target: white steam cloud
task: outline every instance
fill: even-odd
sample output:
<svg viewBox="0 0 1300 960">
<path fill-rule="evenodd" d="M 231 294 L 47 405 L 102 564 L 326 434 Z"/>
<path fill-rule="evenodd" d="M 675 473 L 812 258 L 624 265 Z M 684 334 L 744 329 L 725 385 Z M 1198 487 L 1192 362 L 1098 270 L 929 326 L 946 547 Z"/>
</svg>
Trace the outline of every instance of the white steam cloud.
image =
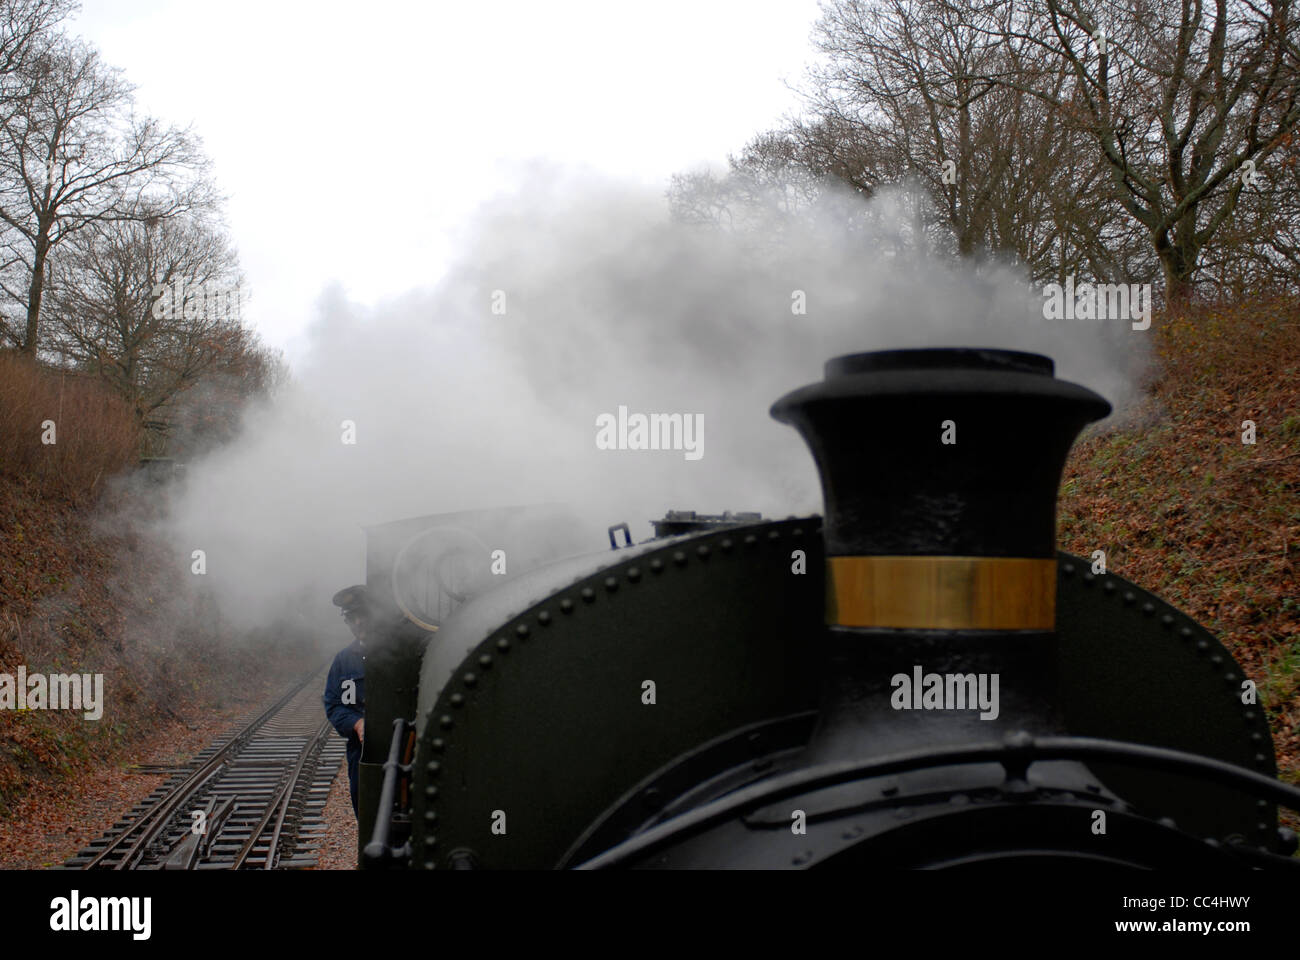
<svg viewBox="0 0 1300 960">
<path fill-rule="evenodd" d="M 605 547 L 605 527 L 626 520 L 639 540 L 666 509 L 753 510 L 776 516 L 820 511 L 820 491 L 811 459 L 794 431 L 770 419 L 767 408 L 784 392 L 820 378 L 823 361 L 841 353 L 912 346 L 989 346 L 1043 352 L 1057 360 L 1057 375 L 1093 387 L 1119 406 L 1129 401 L 1146 338 L 1123 321 L 1044 321 L 1042 294 L 1008 268 L 960 266 L 916 252 L 903 198 L 830 197 L 814 214 L 795 222 L 722 231 L 673 224 L 662 196 L 617 183 L 550 175 L 487 207 L 464 234 L 461 258 L 439 285 L 369 309 L 326 293 L 292 389 L 248 418 L 240 440 L 189 466 L 186 485 L 175 497 L 166 532 L 182 556 L 204 549 L 207 582 L 228 618 L 245 627 L 305 614 L 344 637 L 328 601 L 333 591 L 363 578 L 363 526 L 416 515 L 519 504 L 566 503 L 580 512 L 592 551 Z M 625 406 L 631 412 L 703 415 L 703 457 L 691 460 L 678 451 L 609 451 L 596 448 L 597 418 Z M 356 444 L 343 444 L 343 420 L 355 423 Z M 797 290 L 806 298 L 806 314 L 793 312 Z"/>
</svg>

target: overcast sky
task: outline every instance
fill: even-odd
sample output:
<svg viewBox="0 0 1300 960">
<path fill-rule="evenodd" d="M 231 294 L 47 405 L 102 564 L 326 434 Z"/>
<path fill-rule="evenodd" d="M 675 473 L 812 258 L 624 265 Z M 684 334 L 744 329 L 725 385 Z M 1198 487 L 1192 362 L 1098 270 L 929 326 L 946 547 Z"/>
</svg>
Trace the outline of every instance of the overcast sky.
<svg viewBox="0 0 1300 960">
<path fill-rule="evenodd" d="M 661 189 L 674 172 L 716 163 L 798 105 L 785 83 L 798 83 L 813 53 L 809 37 L 818 13 L 816 0 L 662 0 L 654 5 L 589 2 L 285 2 L 281 0 L 86 0 L 73 25 L 136 85 L 140 109 L 199 132 L 213 161 L 252 298 L 248 315 L 270 345 L 286 348 L 291 361 L 322 290 L 335 284 L 349 297 L 369 304 L 437 280 L 462 226 L 480 203 L 519 180 L 521 170 L 535 163 L 581 166 Z"/>
</svg>

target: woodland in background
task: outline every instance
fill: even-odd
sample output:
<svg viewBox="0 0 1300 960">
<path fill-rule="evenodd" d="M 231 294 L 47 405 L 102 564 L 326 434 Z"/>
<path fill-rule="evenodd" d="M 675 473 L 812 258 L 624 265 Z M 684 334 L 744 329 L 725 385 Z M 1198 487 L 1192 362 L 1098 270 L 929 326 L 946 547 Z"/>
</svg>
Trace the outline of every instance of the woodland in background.
<svg viewBox="0 0 1300 960">
<path fill-rule="evenodd" d="M 0 0 L 0 351 L 26 359 L 35 368 L 17 376 L 39 383 L 56 371 L 61 394 L 92 395 L 78 384 L 93 379 L 124 404 L 136 432 L 138 454 L 188 456 L 230 437 L 242 404 L 273 389 L 286 376 L 282 360 L 262 345 L 238 309 L 247 295 L 222 218 L 221 198 L 209 176 L 209 165 L 196 134 L 136 113 L 130 84 L 89 45 L 65 31 L 64 23 L 75 8 L 71 0 Z M 116 426 L 105 445 L 117 449 Z"/>
<path fill-rule="evenodd" d="M 1176 310 L 1190 301 L 1300 293 L 1300 11 L 1283 0 L 827 0 L 813 37 L 822 58 L 804 83 L 802 114 L 754 137 L 724 173 L 692 172 L 674 176 L 668 196 L 678 219 L 726 228 L 757 223 L 773 235 L 841 186 L 869 198 L 890 187 L 903 189 L 912 222 L 911 244 L 963 258 L 993 257 L 1021 264 L 1036 284 L 1063 283 L 1067 275 L 1094 283 L 1151 283 L 1162 305 Z"/>
</svg>

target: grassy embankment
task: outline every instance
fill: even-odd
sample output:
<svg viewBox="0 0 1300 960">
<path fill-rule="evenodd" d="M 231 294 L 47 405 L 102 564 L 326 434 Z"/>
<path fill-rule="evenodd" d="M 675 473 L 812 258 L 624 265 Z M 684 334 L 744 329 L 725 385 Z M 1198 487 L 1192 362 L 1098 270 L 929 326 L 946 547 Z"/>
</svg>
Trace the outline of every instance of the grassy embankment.
<svg viewBox="0 0 1300 960">
<path fill-rule="evenodd" d="M 0 819 L 29 791 L 54 789 L 93 768 L 128 760 L 138 748 L 149 745 L 160 722 L 191 721 L 222 703 L 241 677 L 276 684 L 303 652 L 266 639 L 233 638 L 187 580 L 188 565 L 141 530 L 113 518 L 145 515 L 158 508 L 163 488 L 141 483 L 122 484 L 136 462 L 140 439 L 133 413 L 122 401 L 94 381 L 49 370 L 9 351 L 0 352 L 0 673 L 15 675 L 20 664 L 31 674 L 103 673 L 105 703 L 102 718 L 93 722 L 72 711 L 6 710 L 0 713 Z"/>
<path fill-rule="evenodd" d="M 1300 784 L 1300 598 L 1296 574 L 1300 553 L 1300 303 L 1260 302 L 1222 307 L 1201 307 L 1183 318 L 1152 323 L 1155 358 L 1143 410 L 1134 425 L 1088 436 L 1077 445 L 1066 468 L 1058 519 L 1061 548 L 1086 557 L 1098 548 L 1106 551 L 1108 569 L 1160 595 L 1217 634 L 1256 683 L 1272 727 L 1282 779 Z M 1242 423 L 1255 421 L 1256 443 L 1244 444 Z"/>
</svg>

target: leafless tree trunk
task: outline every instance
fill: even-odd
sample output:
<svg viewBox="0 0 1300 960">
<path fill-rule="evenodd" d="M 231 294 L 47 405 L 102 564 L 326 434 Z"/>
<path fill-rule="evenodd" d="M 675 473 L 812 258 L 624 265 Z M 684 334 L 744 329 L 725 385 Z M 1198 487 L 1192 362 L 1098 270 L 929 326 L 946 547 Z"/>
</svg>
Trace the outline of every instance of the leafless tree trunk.
<svg viewBox="0 0 1300 960">
<path fill-rule="evenodd" d="M 98 374 L 131 404 L 143 429 L 165 433 L 169 405 L 223 360 L 236 361 L 245 341 L 243 293 L 236 258 L 226 238 L 217 230 L 191 217 L 160 220 L 152 226 L 130 221 L 106 221 L 90 225 L 69 242 L 51 280 L 48 313 L 51 343 L 68 364 Z"/>
<path fill-rule="evenodd" d="M 1300 32 L 1290 0 L 1213 0 L 1212 7 L 1201 0 L 1018 0 L 986 9 L 980 28 L 1006 42 L 1013 68 L 987 78 L 1010 88 L 1031 93 L 1092 137 L 1109 171 L 1118 203 L 1144 229 L 1163 269 L 1168 304 L 1186 302 L 1202 252 L 1233 215 L 1252 171 L 1270 159 L 1300 122 Z M 1045 86 L 1039 68 L 1044 54 L 1070 71 L 1074 82 L 1064 91 Z"/>
<path fill-rule="evenodd" d="M 868 196 L 907 177 L 922 183 L 950 236 L 953 254 L 965 256 L 988 251 L 1016 257 L 1042 282 L 1082 272 L 1107 281 L 1136 282 L 1162 274 L 1166 303 L 1185 302 L 1198 278 L 1216 284 L 1300 287 L 1300 32 L 1292 0 L 897 0 L 828 0 L 815 35 L 824 60 L 811 74 L 810 115 L 754 139 L 722 180 L 702 174 L 676 178 L 670 193 L 675 213 L 688 219 L 735 216 L 758 186 L 780 180 L 804 185 L 789 194 L 801 203 L 812 192 L 796 171 L 811 175 L 813 184 L 835 179 Z"/>
<path fill-rule="evenodd" d="M 938 0 L 841 0 L 825 5 L 816 35 L 825 62 L 812 73 L 808 102 L 812 116 L 756 138 L 733 163 L 726 185 L 700 174 L 675 180 L 670 194 L 679 217 L 700 219 L 708 206 L 744 197 L 743 182 L 796 181 L 800 169 L 821 181 L 839 181 L 870 197 L 885 185 L 914 181 L 923 186 L 927 208 L 939 212 L 941 222 L 921 224 L 926 232 L 945 227 L 953 253 L 962 257 L 992 253 L 1020 260 L 1040 283 L 1083 271 L 1117 281 L 1135 272 L 1149 275 L 1137 230 L 1124 224 L 1106 224 L 1111 189 L 1106 169 L 1086 136 L 1035 95 L 996 82 L 1013 67 L 1001 38 L 992 35 L 971 5 Z M 1073 83 L 1069 69 L 1040 54 L 1035 68 L 1044 88 L 1066 93 Z"/>
<path fill-rule="evenodd" d="M 212 191 L 204 175 L 206 164 L 187 132 L 163 127 L 154 120 L 136 120 L 130 112 L 131 90 L 114 71 L 102 66 L 95 51 L 77 42 L 62 40 L 24 66 L 17 75 L 26 82 L 0 126 L 0 221 L 7 229 L 7 250 L 10 269 L 2 290 L 26 308 L 23 334 L 8 333 L 24 352 L 34 355 L 39 344 L 41 310 L 50 258 L 58 247 L 90 224 L 127 221 L 160 221 L 210 203 Z M 20 278 L 15 286 L 14 267 Z"/>
</svg>

